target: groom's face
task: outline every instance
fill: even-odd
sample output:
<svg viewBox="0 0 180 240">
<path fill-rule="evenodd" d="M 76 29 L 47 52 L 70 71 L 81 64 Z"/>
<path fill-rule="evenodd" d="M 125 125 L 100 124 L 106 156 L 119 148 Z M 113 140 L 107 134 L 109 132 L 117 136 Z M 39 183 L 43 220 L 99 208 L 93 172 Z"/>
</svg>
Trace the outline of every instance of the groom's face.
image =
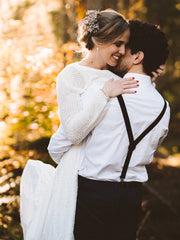
<svg viewBox="0 0 180 240">
<path fill-rule="evenodd" d="M 120 73 L 122 76 L 128 72 L 132 67 L 133 65 L 133 61 L 134 59 L 132 53 L 131 55 L 131 50 L 128 48 L 126 48 L 125 55 L 120 57 L 122 58 L 119 59 L 119 62 L 116 68 L 117 68 L 118 72 L 120 72 Z"/>
</svg>

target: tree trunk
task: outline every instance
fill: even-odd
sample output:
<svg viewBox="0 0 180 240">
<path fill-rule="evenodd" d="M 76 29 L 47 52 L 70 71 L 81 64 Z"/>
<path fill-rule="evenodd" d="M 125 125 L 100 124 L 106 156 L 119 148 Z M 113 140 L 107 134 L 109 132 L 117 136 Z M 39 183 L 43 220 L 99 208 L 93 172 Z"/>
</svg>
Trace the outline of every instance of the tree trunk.
<svg viewBox="0 0 180 240">
<path fill-rule="evenodd" d="M 68 16 L 66 10 L 66 0 L 63 0 L 62 9 L 62 17 L 63 21 L 62 28 L 62 39 L 63 43 L 65 43 L 69 41 L 68 29 L 69 21 Z"/>
<path fill-rule="evenodd" d="M 76 2 L 73 0 L 69 0 L 69 4 L 70 6 L 69 10 L 70 10 L 68 13 L 70 24 L 70 38 L 72 42 L 75 42 L 77 38 L 77 26 L 76 19 L 77 15 L 76 10 Z"/>
</svg>

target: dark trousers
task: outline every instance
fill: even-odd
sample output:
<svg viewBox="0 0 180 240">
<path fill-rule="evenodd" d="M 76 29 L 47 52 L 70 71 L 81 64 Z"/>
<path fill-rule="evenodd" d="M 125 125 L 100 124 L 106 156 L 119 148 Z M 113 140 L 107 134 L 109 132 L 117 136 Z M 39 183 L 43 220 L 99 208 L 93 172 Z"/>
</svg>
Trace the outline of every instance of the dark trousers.
<svg viewBox="0 0 180 240">
<path fill-rule="evenodd" d="M 139 222 L 141 215 L 141 183 L 134 182 L 128 183 L 120 183 L 116 182 L 100 181 L 92 180 L 79 176 L 78 179 L 78 193 L 76 210 L 74 232 L 75 240 L 136 240 L 136 232 Z"/>
</svg>

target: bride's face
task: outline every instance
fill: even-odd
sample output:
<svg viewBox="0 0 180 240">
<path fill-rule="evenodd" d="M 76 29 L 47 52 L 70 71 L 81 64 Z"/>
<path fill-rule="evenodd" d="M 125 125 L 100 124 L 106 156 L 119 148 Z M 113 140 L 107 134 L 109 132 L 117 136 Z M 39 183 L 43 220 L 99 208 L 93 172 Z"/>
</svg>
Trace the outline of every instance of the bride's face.
<svg viewBox="0 0 180 240">
<path fill-rule="evenodd" d="M 118 64 L 119 58 L 125 54 L 125 48 L 127 43 L 129 39 L 130 33 L 129 29 L 125 31 L 121 36 L 111 43 L 106 44 L 102 45 L 99 46 L 99 48 L 96 61 L 98 61 L 102 63 L 102 65 L 106 66 L 109 65 L 113 67 L 114 67 Z"/>
</svg>

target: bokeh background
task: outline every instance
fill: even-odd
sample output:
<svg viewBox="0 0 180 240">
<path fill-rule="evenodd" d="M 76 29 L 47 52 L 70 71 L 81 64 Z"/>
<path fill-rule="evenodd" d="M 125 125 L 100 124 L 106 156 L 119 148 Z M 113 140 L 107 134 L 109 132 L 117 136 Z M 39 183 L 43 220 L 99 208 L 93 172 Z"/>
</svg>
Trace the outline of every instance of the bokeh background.
<svg viewBox="0 0 180 240">
<path fill-rule="evenodd" d="M 23 240 L 19 214 L 19 186 L 23 169 L 28 159 L 40 159 L 46 163 L 54 164 L 46 151 L 50 136 L 56 131 L 60 123 L 57 111 L 56 90 L 56 76 L 64 66 L 74 61 L 80 60 L 80 56 L 76 51 L 79 47 L 76 41 L 77 33 L 77 23 L 84 16 L 87 9 L 99 9 L 112 8 L 125 15 L 129 19 L 136 19 L 160 25 L 162 29 L 167 35 L 169 41 L 170 53 L 164 73 L 157 81 L 157 88 L 169 102 L 171 107 L 171 118 L 169 135 L 157 152 L 152 163 L 148 168 L 150 179 L 143 189 L 144 195 L 142 208 L 143 212 L 141 225 L 138 231 L 138 240 L 180 240 L 180 234 L 180 145 L 180 60 L 179 56 L 180 50 L 178 39 L 180 24 L 180 2 L 175 0 L 77 0 L 0 0 L 0 7 L 0 240 Z"/>
</svg>

